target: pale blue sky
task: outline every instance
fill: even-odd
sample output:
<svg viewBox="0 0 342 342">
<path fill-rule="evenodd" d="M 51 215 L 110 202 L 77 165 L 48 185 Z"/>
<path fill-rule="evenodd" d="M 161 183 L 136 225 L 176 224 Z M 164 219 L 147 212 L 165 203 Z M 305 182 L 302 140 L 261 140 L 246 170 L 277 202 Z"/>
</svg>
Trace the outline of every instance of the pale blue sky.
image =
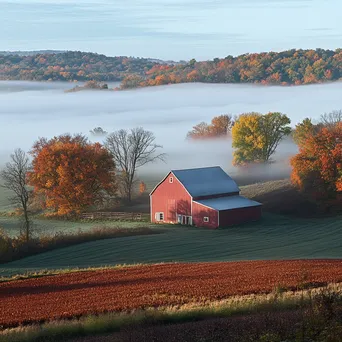
<svg viewBox="0 0 342 342">
<path fill-rule="evenodd" d="M 177 60 L 195 58 L 199 60 L 223 57 L 229 54 L 235 55 L 248 52 L 275 51 L 292 48 L 314 48 L 318 47 L 334 49 L 342 47 L 342 0 L 123 0 L 0 0 L 0 50 L 31 50 L 48 49 L 92 51 L 109 55 L 126 55 Z"/>
</svg>

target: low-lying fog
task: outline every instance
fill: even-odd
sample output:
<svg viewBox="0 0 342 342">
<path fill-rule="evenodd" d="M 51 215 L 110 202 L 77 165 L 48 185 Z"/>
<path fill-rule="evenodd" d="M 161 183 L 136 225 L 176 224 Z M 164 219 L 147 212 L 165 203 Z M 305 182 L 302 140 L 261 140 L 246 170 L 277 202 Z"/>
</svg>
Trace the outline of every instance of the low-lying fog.
<svg viewBox="0 0 342 342">
<path fill-rule="evenodd" d="M 28 151 L 37 137 L 50 137 L 68 132 L 89 134 L 89 130 L 99 126 L 109 132 L 117 129 L 141 126 L 155 133 L 157 143 L 163 145 L 164 152 L 168 154 L 167 162 L 150 165 L 144 172 L 162 174 L 170 169 L 219 165 L 233 174 L 237 171 L 231 166 L 232 154 L 231 141 L 223 141 L 192 143 L 185 140 L 186 133 L 196 124 L 202 121 L 210 121 L 213 116 L 228 113 L 235 115 L 245 112 L 256 111 L 262 112 L 277 111 L 285 113 L 291 118 L 293 126 L 307 116 L 318 119 L 322 113 L 342 108 L 342 83 L 293 87 L 272 87 L 248 85 L 184 84 L 118 92 L 110 91 L 84 91 L 73 93 L 65 93 L 64 90 L 74 87 L 69 83 L 50 83 L 3 81 L 0 86 L 0 164 L 4 163 L 15 148 L 20 147 Z M 277 171 L 286 176 L 289 172 L 288 157 L 296 152 L 296 146 L 288 140 L 281 144 L 275 157 L 277 163 L 263 171 L 274 175 Z"/>
</svg>

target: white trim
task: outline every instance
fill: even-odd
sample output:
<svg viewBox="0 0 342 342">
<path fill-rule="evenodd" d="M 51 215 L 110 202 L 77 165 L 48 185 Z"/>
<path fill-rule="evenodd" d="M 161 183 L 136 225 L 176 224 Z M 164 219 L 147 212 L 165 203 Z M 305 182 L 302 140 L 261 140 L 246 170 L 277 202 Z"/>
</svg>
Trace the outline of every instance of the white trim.
<svg viewBox="0 0 342 342">
<path fill-rule="evenodd" d="M 152 223 L 153 221 L 153 210 L 152 201 L 152 197 L 153 196 L 149 195 L 150 199 L 150 219 Z"/>
<path fill-rule="evenodd" d="M 204 216 L 206 217 L 203 217 L 203 222 L 205 223 L 209 223 L 209 221 L 210 221 L 208 216 Z"/>
<path fill-rule="evenodd" d="M 199 205 L 202 205 L 200 206 L 206 207 L 215 211 L 219 212 L 220 211 L 214 208 L 203 204 L 196 201 L 192 201 Z"/>
<path fill-rule="evenodd" d="M 159 185 L 163 183 L 166 179 L 172 172 L 170 171 L 158 184 L 154 187 L 150 194 L 150 196 L 152 195 L 155 190 L 159 187 Z"/>
<path fill-rule="evenodd" d="M 156 212 L 155 215 L 155 220 L 158 222 L 165 222 L 165 219 L 164 212 Z M 161 218 L 162 215 L 162 220 Z"/>
</svg>

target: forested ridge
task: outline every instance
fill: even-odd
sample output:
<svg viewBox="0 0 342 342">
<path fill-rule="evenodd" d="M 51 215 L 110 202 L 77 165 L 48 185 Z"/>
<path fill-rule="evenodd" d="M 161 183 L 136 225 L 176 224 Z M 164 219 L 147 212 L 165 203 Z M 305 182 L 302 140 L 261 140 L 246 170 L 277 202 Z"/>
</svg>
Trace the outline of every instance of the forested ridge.
<svg viewBox="0 0 342 342">
<path fill-rule="evenodd" d="M 127 57 L 108 57 L 100 54 L 81 52 L 67 52 L 55 54 L 39 54 L 32 56 L 26 56 L 12 55 L 0 56 L 0 80 L 33 80 L 44 81 L 48 80 L 69 81 L 86 81 L 90 80 L 103 81 L 122 81 L 122 89 L 169 84 L 192 82 L 219 83 L 246 83 L 292 85 L 309 84 L 340 80 L 342 76 L 342 48 L 334 51 L 321 49 L 311 50 L 297 50 L 293 49 L 287 51 L 246 54 L 235 57 L 229 56 L 221 59 L 217 58 L 211 61 L 204 61 L 198 62 L 193 59 L 186 63 L 181 64 L 159 63 L 150 59 Z"/>
<path fill-rule="evenodd" d="M 120 57 L 108 57 L 104 55 L 93 53 L 74 51 L 69 51 L 61 53 L 46 53 L 26 56 L 14 55 L 0 55 L 0 80 L 7 80 L 64 81 L 87 81 L 91 80 L 100 81 L 121 81 L 125 76 L 134 74 L 144 76 L 146 72 L 152 68 L 156 63 L 144 58 Z"/>
</svg>

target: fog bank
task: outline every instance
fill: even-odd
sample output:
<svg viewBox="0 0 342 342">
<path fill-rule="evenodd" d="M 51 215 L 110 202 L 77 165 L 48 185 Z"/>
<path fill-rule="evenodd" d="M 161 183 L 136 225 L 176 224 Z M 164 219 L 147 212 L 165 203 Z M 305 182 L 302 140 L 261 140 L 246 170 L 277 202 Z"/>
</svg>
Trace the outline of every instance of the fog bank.
<svg viewBox="0 0 342 342">
<path fill-rule="evenodd" d="M 3 164 L 13 150 L 18 147 L 28 151 L 38 137 L 50 137 L 68 132 L 89 134 L 89 130 L 99 126 L 109 132 L 117 129 L 141 126 L 155 133 L 157 143 L 163 145 L 167 158 L 167 163 L 152 164 L 143 173 L 164 173 L 171 169 L 219 165 L 232 172 L 237 171 L 231 168 L 232 154 L 231 142 L 226 140 L 196 143 L 185 141 L 186 133 L 196 124 L 202 121 L 210 121 L 213 116 L 228 113 L 235 115 L 245 112 L 256 111 L 264 113 L 270 111 L 279 111 L 285 113 L 291 118 L 293 126 L 306 117 L 318 118 L 323 113 L 342 108 L 342 83 L 294 87 L 273 87 L 248 85 L 202 84 L 183 84 L 118 92 L 110 91 L 84 91 L 73 93 L 64 93 L 65 89 L 71 88 L 74 84 L 66 83 L 8 82 L 0 82 L 0 164 Z M 289 171 L 287 158 L 296 152 L 296 147 L 287 141 L 282 143 L 274 159 L 279 162 L 263 172 Z"/>
</svg>

